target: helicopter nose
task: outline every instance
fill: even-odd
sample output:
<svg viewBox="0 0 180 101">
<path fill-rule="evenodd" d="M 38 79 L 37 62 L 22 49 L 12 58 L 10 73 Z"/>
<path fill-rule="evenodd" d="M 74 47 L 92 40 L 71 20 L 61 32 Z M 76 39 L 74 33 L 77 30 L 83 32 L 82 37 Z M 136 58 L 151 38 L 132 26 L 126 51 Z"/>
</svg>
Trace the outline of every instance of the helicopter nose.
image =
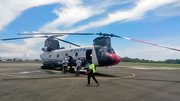
<svg viewBox="0 0 180 101">
<path fill-rule="evenodd" d="M 108 56 L 110 56 L 112 60 L 112 65 L 116 65 L 117 64 L 121 61 L 121 57 L 115 54 L 108 54 Z"/>
</svg>

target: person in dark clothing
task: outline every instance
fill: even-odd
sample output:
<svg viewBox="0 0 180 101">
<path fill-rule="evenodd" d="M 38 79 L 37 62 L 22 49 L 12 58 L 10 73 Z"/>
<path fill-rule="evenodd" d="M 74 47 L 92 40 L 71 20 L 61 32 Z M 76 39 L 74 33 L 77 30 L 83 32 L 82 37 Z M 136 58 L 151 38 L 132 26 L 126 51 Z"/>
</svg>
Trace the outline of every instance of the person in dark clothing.
<svg viewBox="0 0 180 101">
<path fill-rule="evenodd" d="M 93 64 L 90 65 L 89 63 L 88 67 L 89 67 L 87 72 L 85 73 L 88 74 L 88 78 L 86 79 L 88 79 L 88 83 L 87 86 L 91 86 L 90 83 L 90 82 L 91 76 L 96 83 L 98 87 L 99 85 L 99 83 L 95 77 L 95 73 L 94 75 L 95 71 L 95 65 Z"/>
</svg>

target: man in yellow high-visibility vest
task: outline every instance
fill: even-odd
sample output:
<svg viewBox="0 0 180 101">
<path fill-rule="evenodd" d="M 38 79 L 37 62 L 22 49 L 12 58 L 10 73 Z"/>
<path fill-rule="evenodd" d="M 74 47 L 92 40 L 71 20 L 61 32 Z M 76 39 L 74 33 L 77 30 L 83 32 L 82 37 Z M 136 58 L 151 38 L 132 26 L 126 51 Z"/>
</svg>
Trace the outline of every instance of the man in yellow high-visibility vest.
<svg viewBox="0 0 180 101">
<path fill-rule="evenodd" d="M 88 74 L 88 82 L 87 86 L 90 86 L 90 77 L 91 79 L 91 76 L 96 83 L 98 87 L 99 85 L 99 83 L 95 77 L 95 73 L 94 75 L 95 71 L 95 65 L 94 64 L 90 64 L 88 65 L 89 69 L 88 67 L 89 71 L 85 73 Z"/>
</svg>

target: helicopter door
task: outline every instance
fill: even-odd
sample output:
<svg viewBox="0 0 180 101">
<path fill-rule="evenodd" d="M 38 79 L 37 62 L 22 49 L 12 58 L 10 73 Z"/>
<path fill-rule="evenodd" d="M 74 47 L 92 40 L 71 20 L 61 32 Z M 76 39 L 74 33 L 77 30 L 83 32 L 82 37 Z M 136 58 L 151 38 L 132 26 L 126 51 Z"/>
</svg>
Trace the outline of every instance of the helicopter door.
<svg viewBox="0 0 180 101">
<path fill-rule="evenodd" d="M 92 49 L 88 49 L 87 51 L 86 49 L 86 60 L 92 60 Z"/>
</svg>

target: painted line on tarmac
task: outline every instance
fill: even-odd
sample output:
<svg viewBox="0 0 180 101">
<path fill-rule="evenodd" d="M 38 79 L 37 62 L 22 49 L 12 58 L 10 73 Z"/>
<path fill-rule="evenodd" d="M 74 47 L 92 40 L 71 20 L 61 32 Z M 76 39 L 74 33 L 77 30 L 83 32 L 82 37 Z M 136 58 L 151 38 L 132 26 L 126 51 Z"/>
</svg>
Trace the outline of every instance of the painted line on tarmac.
<svg viewBox="0 0 180 101">
<path fill-rule="evenodd" d="M 0 75 L 13 77 L 17 77 L 26 78 L 30 76 L 20 76 L 8 74 L 4 74 L 0 73 Z"/>
<path fill-rule="evenodd" d="M 88 77 L 85 76 L 83 77 L 75 77 L 67 78 L 69 77 L 65 78 L 60 78 L 62 77 L 58 78 L 52 78 L 55 79 L 70 79 L 68 80 L 73 79 L 86 79 Z M 107 78 L 109 77 L 95 77 L 98 79 L 107 79 L 105 80 L 110 79 L 120 79 L 122 78 L 114 77 L 113 78 L 111 77 Z"/>
<path fill-rule="evenodd" d="M 2 68 L 1 70 L 0 68 L 0 71 L 7 71 L 15 69 L 14 70 L 16 69 L 12 68 L 5 68 L 7 69 Z"/>
<path fill-rule="evenodd" d="M 63 76 L 59 77 L 58 76 L 56 77 L 39 77 L 25 76 L 20 76 L 8 74 L 4 74 L 0 73 L 0 75 L 12 77 L 18 77 L 19 79 L 15 78 L 11 78 L 13 79 L 17 79 L 18 80 L 21 78 L 24 79 L 22 78 L 27 79 L 43 79 L 47 78 L 52 79 L 84 79 L 88 76 L 75 77 L 75 76 L 69 78 L 69 76 L 65 76 L 61 77 Z M 110 79 L 120 79 L 131 78 L 135 77 L 135 74 L 134 73 L 130 73 L 133 74 L 131 76 L 119 77 L 97 77 L 97 79 L 107 79 L 105 80 Z"/>
<path fill-rule="evenodd" d="M 122 78 L 131 78 L 135 77 L 135 73 L 130 73 L 133 75 L 131 76 L 127 76 Z"/>
<path fill-rule="evenodd" d="M 126 67 L 132 69 L 146 70 L 179 70 L 179 68 L 171 67 L 155 67 L 141 66 L 134 66 L 130 67 Z"/>
<path fill-rule="evenodd" d="M 135 73 L 131 73 L 132 75 L 131 76 L 119 77 L 98 77 L 96 76 L 97 79 L 120 79 L 131 78 L 135 77 Z M 56 79 L 84 79 L 88 77 L 86 76 L 80 76 L 82 77 L 78 77 L 64 78 L 53 78 Z"/>
<path fill-rule="evenodd" d="M 71 78 L 73 77 L 69 78 L 68 77 L 70 76 L 56 76 L 52 77 L 54 76 L 50 77 L 52 76 L 47 77 L 43 76 L 45 77 L 41 76 L 41 78 L 39 75 L 39 77 L 25 76 L 21 76 L 8 74 L 4 74 L 0 73 L 0 75 L 4 76 L 15 77 L 17 78 L 8 78 L 4 80 L 14 80 L 18 79 L 16 80 L 25 79 L 45 79 L 45 78 L 49 79 L 47 78 L 51 79 L 49 78 L 54 79 L 76 79 L 76 77 L 75 77 Z"/>
</svg>

